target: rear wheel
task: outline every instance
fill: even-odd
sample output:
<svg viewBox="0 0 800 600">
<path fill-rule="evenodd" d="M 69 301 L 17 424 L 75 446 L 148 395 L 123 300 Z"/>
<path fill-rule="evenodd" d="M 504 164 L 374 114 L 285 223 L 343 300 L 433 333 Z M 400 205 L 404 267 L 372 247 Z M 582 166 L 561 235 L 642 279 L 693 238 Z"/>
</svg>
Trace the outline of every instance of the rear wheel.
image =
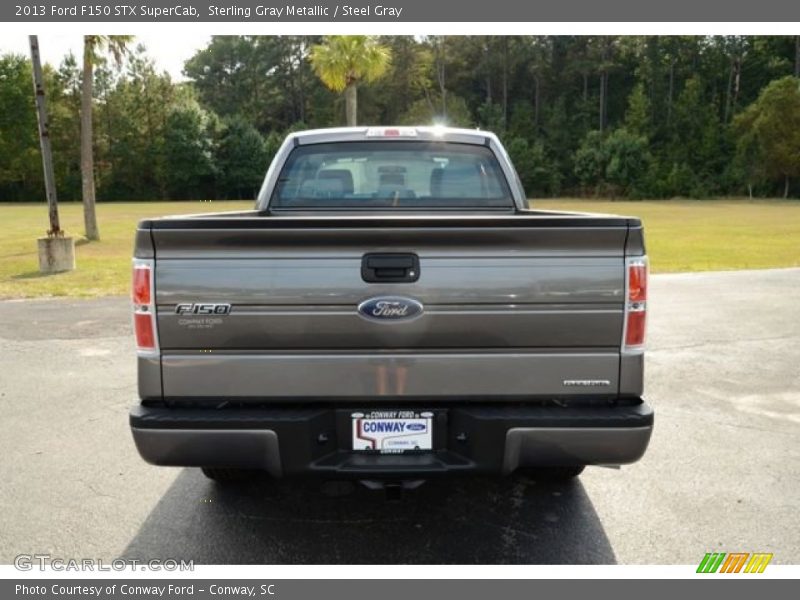
<svg viewBox="0 0 800 600">
<path fill-rule="evenodd" d="M 260 472 L 255 470 L 220 467 L 202 467 L 201 470 L 206 477 L 218 483 L 224 484 L 247 481 L 256 477 Z"/>
<path fill-rule="evenodd" d="M 549 467 L 521 468 L 515 471 L 515 475 L 521 475 L 534 480 L 557 481 L 566 481 L 577 477 L 585 470 L 585 465 L 576 465 L 574 466 L 559 466 Z"/>
</svg>

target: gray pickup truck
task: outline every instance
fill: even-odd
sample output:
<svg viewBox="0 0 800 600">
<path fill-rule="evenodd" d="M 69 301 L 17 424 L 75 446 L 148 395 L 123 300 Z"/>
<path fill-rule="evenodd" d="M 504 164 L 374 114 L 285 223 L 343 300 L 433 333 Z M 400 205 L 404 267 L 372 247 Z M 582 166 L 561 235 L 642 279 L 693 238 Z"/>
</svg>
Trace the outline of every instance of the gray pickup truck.
<svg viewBox="0 0 800 600">
<path fill-rule="evenodd" d="M 586 465 L 618 465 L 637 461 L 646 450 L 653 426 L 653 411 L 642 399 L 647 266 L 641 222 L 638 218 L 530 209 L 517 174 L 496 135 L 482 131 L 441 128 L 380 127 L 317 130 L 290 134 L 269 167 L 254 210 L 168 217 L 139 222 L 133 264 L 133 296 L 140 403 L 129 413 L 133 437 L 142 458 L 155 465 L 201 467 L 208 477 L 225 482 L 259 471 L 275 476 L 312 475 L 396 484 L 451 474 L 534 472 L 538 477 L 576 477 Z"/>
</svg>

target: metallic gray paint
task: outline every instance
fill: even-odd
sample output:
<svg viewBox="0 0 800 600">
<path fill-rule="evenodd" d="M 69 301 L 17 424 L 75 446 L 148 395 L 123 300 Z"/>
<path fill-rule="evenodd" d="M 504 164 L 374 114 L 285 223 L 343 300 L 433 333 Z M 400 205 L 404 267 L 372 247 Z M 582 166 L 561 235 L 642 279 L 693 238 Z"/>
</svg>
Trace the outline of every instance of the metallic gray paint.
<svg viewBox="0 0 800 600">
<path fill-rule="evenodd" d="M 275 353 L 197 354 L 165 353 L 162 360 L 165 397 L 222 398 L 246 402 L 272 398 L 276 400 L 311 399 L 321 402 L 344 398 L 380 403 L 407 396 L 430 401 L 440 398 L 467 397 L 479 399 L 508 396 L 560 396 L 575 395 L 575 389 L 562 385 L 565 379 L 609 379 L 611 388 L 588 388 L 579 390 L 581 395 L 607 395 L 616 391 L 618 385 L 619 353 L 614 348 L 581 351 L 433 353 L 414 352 L 326 353 Z"/>
<path fill-rule="evenodd" d="M 646 251 L 643 232 L 641 225 L 629 228 L 628 235 L 626 242 L 625 251 L 626 256 L 641 256 L 646 254 Z"/>
<path fill-rule="evenodd" d="M 161 383 L 161 363 L 160 356 L 156 355 L 140 355 L 137 356 L 137 365 L 138 387 L 139 395 L 142 400 L 148 400 L 161 399 L 163 393 Z"/>
<path fill-rule="evenodd" d="M 195 394 L 200 386 L 207 395 L 316 396 L 377 393 L 377 386 L 352 390 L 345 381 L 364 378 L 360 356 L 330 356 L 330 366 L 318 359 L 298 367 L 296 360 L 288 358 L 295 350 L 403 350 L 452 349 L 542 350 L 589 348 L 589 360 L 570 364 L 565 356 L 554 356 L 541 368 L 549 383 L 529 381 L 502 367 L 496 377 L 479 368 L 482 381 L 469 384 L 487 394 L 564 394 L 564 379 L 610 379 L 616 392 L 619 369 L 618 359 L 595 362 L 597 350 L 618 346 L 622 329 L 623 262 L 624 228 L 554 229 L 530 227 L 522 229 L 450 229 L 276 230 L 156 230 L 158 323 L 162 349 L 170 355 L 163 360 L 165 394 L 172 397 Z M 371 284 L 361 280 L 360 263 L 365 251 L 415 251 L 420 257 L 420 280 L 407 284 Z M 358 318 L 357 305 L 369 297 L 400 294 L 423 302 L 426 312 L 416 319 L 390 328 Z M 458 355 L 453 353 L 445 365 L 422 359 L 430 384 L 420 384 L 423 371 L 415 373 L 416 393 L 439 395 L 461 392 L 443 391 L 435 368 L 445 368 L 448 380 L 457 376 Z M 231 315 L 200 322 L 174 314 L 175 303 L 223 302 L 232 304 Z M 188 349 L 219 353 L 196 370 L 198 357 Z M 303 391 L 293 390 L 293 383 L 273 381 L 275 374 L 303 380 Z M 282 351 L 292 366 L 289 370 L 273 353 Z M 520 371 L 537 370 L 537 363 L 519 365 Z M 499 359 L 491 359 L 505 365 L 517 363 L 515 358 Z M 508 378 L 525 381 L 525 385 L 509 385 Z"/>
<path fill-rule="evenodd" d="M 621 306 L 624 287 L 622 261 L 613 259 L 554 259 L 512 256 L 492 258 L 465 255 L 460 258 L 433 258 L 420 250 L 420 279 L 414 283 L 366 283 L 360 277 L 360 258 L 341 258 L 335 255 L 300 258 L 159 260 L 156 272 L 156 298 L 158 306 L 202 302 L 220 302 L 233 304 L 233 313 L 239 305 L 331 305 L 356 304 L 371 296 L 401 294 L 415 297 L 426 305 L 437 304 L 467 305 L 520 304 L 617 303 Z"/>
<path fill-rule="evenodd" d="M 505 350 L 520 348 L 612 347 L 618 344 L 623 319 L 621 307 L 613 304 L 568 304 L 466 305 L 425 304 L 426 311 L 413 320 L 395 322 L 396 327 L 366 319 L 357 314 L 357 303 L 345 305 L 267 306 L 240 306 L 222 318 L 187 317 L 175 314 L 169 307 L 160 307 L 158 322 L 163 347 L 166 352 L 181 349 L 209 349 L 215 352 L 321 349 L 420 349 L 489 348 Z M 214 325 L 207 328 L 188 328 L 197 318 Z"/>
<path fill-rule="evenodd" d="M 151 233 L 150 229 L 137 228 L 134 239 L 134 258 L 151 259 L 155 257 L 155 256 Z"/>
<path fill-rule="evenodd" d="M 492 219 L 484 220 L 486 225 L 480 228 L 434 227 L 436 221 L 447 222 L 448 216 L 426 215 L 423 222 L 431 221 L 431 227 L 419 226 L 419 217 L 410 223 L 400 217 L 387 218 L 375 216 L 362 218 L 365 226 L 359 229 L 338 227 L 336 215 L 325 215 L 325 221 L 332 227 L 324 228 L 315 227 L 319 219 L 310 219 L 310 224 L 305 228 L 301 217 L 290 217 L 300 228 L 270 228 L 267 223 L 290 218 L 281 216 L 257 217 L 266 223 L 264 228 L 237 228 L 237 219 L 232 219 L 219 229 L 169 228 L 167 221 L 153 233 L 158 260 L 187 259 L 319 258 L 321 250 L 326 258 L 334 256 L 360 258 L 367 247 L 373 252 L 425 252 L 430 257 L 478 256 L 485 258 L 514 256 L 548 258 L 623 258 L 627 231 L 625 226 L 586 227 L 537 225 L 537 216 L 519 217 L 519 227 L 491 227 Z"/>
<path fill-rule="evenodd" d="M 643 395 L 644 381 L 644 352 L 637 353 L 622 353 L 620 359 L 619 395 L 629 397 L 640 397 Z"/>
</svg>

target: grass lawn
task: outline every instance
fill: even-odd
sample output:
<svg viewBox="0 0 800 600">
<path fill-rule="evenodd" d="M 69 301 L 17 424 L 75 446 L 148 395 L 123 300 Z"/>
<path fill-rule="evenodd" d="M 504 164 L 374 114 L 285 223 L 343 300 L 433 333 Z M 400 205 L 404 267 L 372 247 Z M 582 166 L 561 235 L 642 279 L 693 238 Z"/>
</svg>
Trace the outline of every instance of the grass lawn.
<svg viewBox="0 0 800 600">
<path fill-rule="evenodd" d="M 133 237 L 137 221 L 142 218 L 184 213 L 207 212 L 252 208 L 253 202 L 161 202 L 101 203 L 97 205 L 98 220 L 101 242 L 86 243 L 82 238 L 83 228 L 82 204 L 70 202 L 59 204 L 61 227 L 76 240 L 76 271 L 44 276 L 39 273 L 36 238 L 44 236 L 48 227 L 46 203 L 0 203 L 0 220 L 4 227 L 4 233 L 0 239 L 0 298 L 55 296 L 91 297 L 104 295 L 129 293 Z"/>
<path fill-rule="evenodd" d="M 533 205 L 540 208 L 613 213 L 640 216 L 644 221 L 648 251 L 654 272 L 717 270 L 800 266 L 800 201 L 750 201 L 744 200 L 612 202 L 608 201 L 561 199 L 536 201 Z M 60 207 L 62 227 L 78 241 L 76 248 L 77 269 L 73 272 L 44 276 L 38 273 L 36 238 L 43 235 L 47 227 L 46 204 L 1 203 L 0 211 L 5 233 L 0 240 L 0 298 L 52 296 L 72 296 L 85 297 L 128 293 L 133 232 L 137 221 L 142 218 L 173 214 L 250 208 L 253 202 L 139 202 L 98 204 L 98 218 L 102 241 L 94 243 L 81 243 L 82 207 L 79 203 L 62 203 Z"/>
<path fill-rule="evenodd" d="M 612 213 L 640 217 L 643 222 L 647 252 L 650 258 L 652 271 L 656 273 L 717 270 L 753 269 L 800 266 L 800 201 L 764 200 L 720 200 L 616 201 L 564 200 L 535 201 L 533 205 L 541 208 Z"/>
</svg>

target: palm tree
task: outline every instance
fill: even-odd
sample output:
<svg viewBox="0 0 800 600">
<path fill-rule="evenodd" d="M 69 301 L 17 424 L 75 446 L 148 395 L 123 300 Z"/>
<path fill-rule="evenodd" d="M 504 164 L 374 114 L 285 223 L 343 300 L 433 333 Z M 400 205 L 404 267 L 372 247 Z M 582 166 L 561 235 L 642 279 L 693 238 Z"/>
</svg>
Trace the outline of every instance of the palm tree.
<svg viewBox="0 0 800 600">
<path fill-rule="evenodd" d="M 100 59 L 100 53 L 106 49 L 110 52 L 115 62 L 119 65 L 127 51 L 127 47 L 134 37 L 130 35 L 104 36 L 97 35 L 84 35 L 84 46 L 81 109 L 81 159 L 82 193 L 84 212 L 85 235 L 90 240 L 100 240 L 95 208 L 95 195 L 92 112 L 93 90 L 93 72 L 94 66 Z"/>
<path fill-rule="evenodd" d="M 323 43 L 312 47 L 310 57 L 314 70 L 324 85 L 335 92 L 344 92 L 345 98 L 347 126 L 357 125 L 357 87 L 360 82 L 368 83 L 376 80 L 385 74 L 391 61 L 391 52 L 389 48 L 380 44 L 375 36 L 336 35 L 324 37 Z"/>
</svg>

